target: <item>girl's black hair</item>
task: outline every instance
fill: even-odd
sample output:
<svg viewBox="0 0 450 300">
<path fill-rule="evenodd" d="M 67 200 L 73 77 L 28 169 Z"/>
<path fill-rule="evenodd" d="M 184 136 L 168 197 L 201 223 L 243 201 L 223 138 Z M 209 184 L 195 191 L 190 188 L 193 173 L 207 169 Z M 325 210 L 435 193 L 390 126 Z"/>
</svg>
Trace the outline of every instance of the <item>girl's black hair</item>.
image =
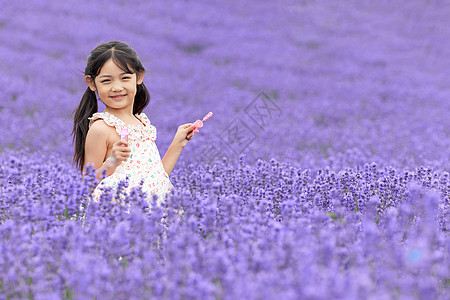
<svg viewBox="0 0 450 300">
<path fill-rule="evenodd" d="M 105 63 L 111 58 L 117 66 L 126 72 L 131 74 L 133 73 L 140 74 L 145 72 L 145 69 L 134 50 L 124 42 L 112 41 L 97 46 L 91 53 L 88 58 L 85 70 L 85 76 L 90 76 L 93 81 Z M 96 93 L 88 87 L 85 91 L 79 105 L 74 112 L 74 124 L 72 134 L 75 147 L 73 162 L 81 172 L 83 172 L 85 161 L 85 141 L 87 133 L 89 129 L 89 122 L 88 118 L 92 116 L 98 109 Z M 150 95 L 144 83 L 140 83 L 137 87 L 133 108 L 133 114 L 140 114 L 149 103 L 150 99 Z"/>
</svg>

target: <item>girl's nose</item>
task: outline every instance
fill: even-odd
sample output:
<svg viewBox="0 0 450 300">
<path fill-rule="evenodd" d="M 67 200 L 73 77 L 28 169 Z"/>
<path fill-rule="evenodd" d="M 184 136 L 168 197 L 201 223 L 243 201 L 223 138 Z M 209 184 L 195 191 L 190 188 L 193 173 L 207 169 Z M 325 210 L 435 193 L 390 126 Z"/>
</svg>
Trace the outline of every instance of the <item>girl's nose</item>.
<svg viewBox="0 0 450 300">
<path fill-rule="evenodd" d="M 122 86 L 116 84 L 116 85 L 113 86 L 112 89 L 113 92 L 117 92 L 122 90 L 123 89 Z"/>
</svg>

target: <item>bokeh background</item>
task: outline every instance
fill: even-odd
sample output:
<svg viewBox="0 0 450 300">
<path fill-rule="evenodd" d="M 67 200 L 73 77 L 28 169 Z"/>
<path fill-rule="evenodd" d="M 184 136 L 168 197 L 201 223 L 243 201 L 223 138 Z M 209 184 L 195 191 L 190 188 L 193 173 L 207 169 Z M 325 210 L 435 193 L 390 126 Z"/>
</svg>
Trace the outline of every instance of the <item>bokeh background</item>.
<svg viewBox="0 0 450 300">
<path fill-rule="evenodd" d="M 447 168 L 449 157 L 449 82 L 447 74 L 450 66 L 448 18 L 450 7 L 446 1 L 290 1 L 120 1 L 19 1 L 3 1 L 0 16 L 0 83 L 3 95 L 0 106 L 1 149 L 27 149 L 25 151 L 58 154 L 70 163 L 73 153 L 71 132 L 73 124 L 72 114 L 85 88 L 83 73 L 87 56 L 100 43 L 112 40 L 124 41 L 135 49 L 147 69 L 145 80 L 151 94 L 151 102 L 144 111 L 158 130 L 157 143 L 162 157 L 167 149 L 179 125 L 200 119 L 211 110 L 214 116 L 186 147 L 179 161 L 189 161 L 200 156 L 206 145 L 212 145 L 233 161 L 243 152 L 249 161 L 274 158 L 311 168 L 352 166 L 372 161 L 388 165 L 411 168 L 424 164 L 439 168 Z M 280 110 L 263 128 L 257 126 L 243 109 L 256 99 L 263 91 Z M 234 118 L 238 118 L 254 132 L 254 138 L 234 152 L 224 143 Z"/>
<path fill-rule="evenodd" d="M 0 0 L 0 299 L 408 299 L 448 299 L 450 288 L 450 156 L 449 80 L 450 2 L 442 0 L 387 1 L 351 0 L 334 1 L 294 0 L 223 1 L 65 0 Z M 98 202 L 89 200 L 96 183 L 92 172 L 82 182 L 80 172 L 71 164 L 73 153 L 72 136 L 73 114 L 86 87 L 83 74 L 87 57 L 98 44 L 113 40 L 125 41 L 135 49 L 147 70 L 144 80 L 151 93 L 150 104 L 144 111 L 158 130 L 156 143 L 163 157 L 179 125 L 201 119 L 208 111 L 215 113 L 183 151 L 170 177 L 175 191 L 159 205 L 137 189 L 126 195 L 121 184 L 117 190 L 105 191 Z"/>
</svg>

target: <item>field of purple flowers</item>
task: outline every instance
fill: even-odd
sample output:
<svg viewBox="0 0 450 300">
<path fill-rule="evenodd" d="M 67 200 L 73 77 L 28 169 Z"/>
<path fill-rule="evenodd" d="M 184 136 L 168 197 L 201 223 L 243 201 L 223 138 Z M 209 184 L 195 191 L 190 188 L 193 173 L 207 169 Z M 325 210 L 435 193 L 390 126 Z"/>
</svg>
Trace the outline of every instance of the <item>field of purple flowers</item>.
<svg viewBox="0 0 450 300">
<path fill-rule="evenodd" d="M 450 29 L 447 22 L 450 5 L 441 0 L 395 1 L 316 1 L 312 0 L 248 1 L 94 1 L 16 1 L 0 1 L 0 86 L 4 95 L 0 105 L 0 299 L 448 299 L 450 292 L 450 122 L 449 53 Z M 114 194 L 124 194 L 123 189 L 107 192 L 99 203 L 89 201 L 89 196 L 96 183 L 92 172 L 85 182 L 71 163 L 73 153 L 72 136 L 72 114 L 85 88 L 83 72 L 88 54 L 98 44 L 111 40 L 123 40 L 135 49 L 148 71 L 144 79 L 152 98 L 145 112 L 158 130 L 157 146 L 164 156 L 178 125 L 202 118 L 209 110 L 215 114 L 187 145 L 170 177 L 176 191 L 160 206 L 148 202 L 139 188 L 123 196 L 124 203 L 111 203 Z"/>
</svg>

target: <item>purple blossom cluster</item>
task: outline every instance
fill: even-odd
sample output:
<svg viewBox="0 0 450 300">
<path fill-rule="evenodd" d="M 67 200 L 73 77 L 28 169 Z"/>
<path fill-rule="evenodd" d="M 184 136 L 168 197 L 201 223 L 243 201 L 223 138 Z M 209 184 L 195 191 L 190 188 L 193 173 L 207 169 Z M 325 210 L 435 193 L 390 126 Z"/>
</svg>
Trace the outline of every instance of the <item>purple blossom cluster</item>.
<svg viewBox="0 0 450 300">
<path fill-rule="evenodd" d="M 448 19 L 450 7 L 445 1 L 315 1 L 311 0 L 253 1 L 105 1 L 15 1 L 2 2 L 0 17 L 0 131 L 0 299 L 444 299 L 450 295 L 450 183 L 449 90 Z M 84 182 L 72 164 L 73 146 L 71 138 L 72 114 L 86 86 L 82 75 L 88 53 L 100 43 L 112 40 L 124 41 L 134 48 L 147 70 L 144 80 L 151 94 L 150 104 L 144 111 L 158 130 L 157 145 L 163 156 L 178 125 L 199 119 L 211 110 L 215 114 L 185 148 L 170 178 L 176 190 L 159 206 L 138 188 L 125 194 L 126 181 L 116 190 L 105 191 L 100 202 L 88 201 L 96 182 L 92 169 Z"/>
<path fill-rule="evenodd" d="M 254 166 L 247 164 L 243 155 L 237 167 L 223 160 L 210 165 L 184 165 L 176 171 L 176 190 L 158 207 L 156 197 L 149 201 L 138 187 L 125 194 L 126 181 L 117 191 L 106 191 L 100 202 L 88 201 L 89 194 L 97 182 L 92 169 L 84 183 L 67 162 L 54 157 L 39 163 L 40 156 L 23 154 L 18 158 L 10 151 L 1 154 L 0 185 L 2 198 L 0 204 L 0 291 L 8 299 L 24 298 L 39 299 L 92 299 L 96 298 L 135 299 L 192 299 L 279 299 L 363 299 L 397 298 L 402 299 L 446 299 L 450 290 L 450 226 L 449 175 L 424 168 L 401 172 L 393 168 L 379 168 L 375 163 L 360 169 L 346 169 L 339 172 L 323 169 L 315 174 L 287 163 L 258 161 Z"/>
</svg>

